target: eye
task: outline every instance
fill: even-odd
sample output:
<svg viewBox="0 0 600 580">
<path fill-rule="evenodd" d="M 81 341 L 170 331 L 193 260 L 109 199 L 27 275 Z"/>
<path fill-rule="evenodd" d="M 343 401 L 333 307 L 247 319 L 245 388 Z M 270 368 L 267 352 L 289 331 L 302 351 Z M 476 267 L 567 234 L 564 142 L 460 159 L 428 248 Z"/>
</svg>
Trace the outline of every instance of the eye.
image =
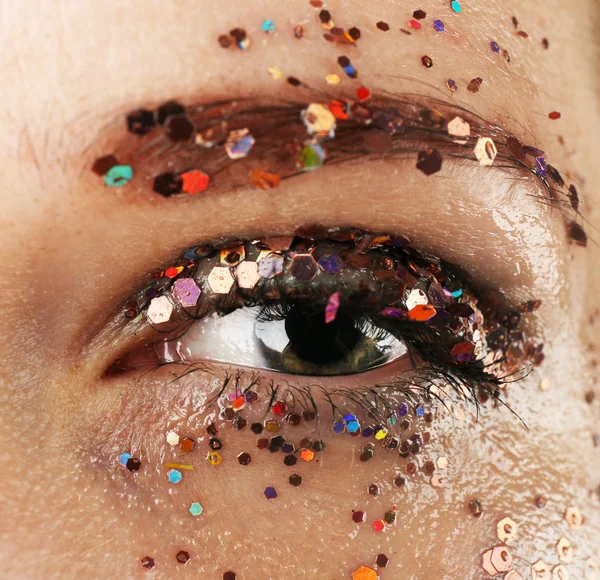
<svg viewBox="0 0 600 580">
<path fill-rule="evenodd" d="M 404 357 L 438 372 L 452 372 L 465 381 L 495 379 L 490 372 L 495 350 L 503 350 L 507 342 L 507 331 L 493 319 L 486 329 L 477 298 L 452 265 L 410 247 L 405 239 L 353 229 L 328 231 L 305 229 L 293 237 L 263 239 L 191 248 L 174 266 L 154 273 L 151 285 L 126 304 L 125 316 L 140 323 L 145 320 L 157 333 L 151 347 L 156 363 L 209 361 L 270 370 L 293 375 L 351 375 L 385 365 Z M 127 369 L 126 357 L 118 363 Z"/>
<path fill-rule="evenodd" d="M 290 306 L 284 310 L 276 305 L 266 308 L 258 306 L 241 308 L 223 316 L 214 314 L 197 322 L 180 338 L 163 342 L 158 350 L 161 361 L 213 361 L 300 375 L 345 375 L 363 372 L 396 360 L 407 353 L 406 345 L 388 332 L 361 317 L 361 313 L 348 309 L 339 308 L 332 319 L 327 318 L 327 304 L 318 303 L 308 304 L 297 303 Z"/>
</svg>

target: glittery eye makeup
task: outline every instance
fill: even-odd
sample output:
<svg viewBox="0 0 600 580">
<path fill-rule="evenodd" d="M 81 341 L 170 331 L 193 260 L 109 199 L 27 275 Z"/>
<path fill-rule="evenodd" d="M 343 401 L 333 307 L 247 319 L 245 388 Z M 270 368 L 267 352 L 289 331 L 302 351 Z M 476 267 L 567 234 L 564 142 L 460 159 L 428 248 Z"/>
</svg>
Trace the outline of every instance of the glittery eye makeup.
<svg viewBox="0 0 600 580">
<path fill-rule="evenodd" d="M 283 373 L 282 382 L 305 374 L 313 378 L 339 376 L 338 387 L 354 375 L 379 368 L 379 382 L 366 388 L 396 395 L 412 390 L 431 396 L 431 391 L 449 385 L 460 394 L 476 401 L 480 391 L 495 396 L 506 378 L 524 369 L 527 364 L 539 364 L 543 358 L 542 346 L 527 338 L 519 328 L 522 312 L 536 310 L 540 302 L 532 301 L 515 311 L 494 303 L 485 293 L 478 297 L 456 266 L 414 249 L 406 238 L 375 234 L 355 228 L 328 230 L 318 226 L 298 229 L 295 236 L 258 239 L 192 247 L 173 265 L 153 273 L 149 285 L 126 303 L 122 315 L 129 325 L 142 325 L 151 329 L 147 346 L 119 357 L 110 368 L 112 374 L 160 367 L 170 363 L 191 369 L 200 363 L 215 363 Z M 337 388 L 327 392 L 330 401 L 348 390 Z"/>
</svg>

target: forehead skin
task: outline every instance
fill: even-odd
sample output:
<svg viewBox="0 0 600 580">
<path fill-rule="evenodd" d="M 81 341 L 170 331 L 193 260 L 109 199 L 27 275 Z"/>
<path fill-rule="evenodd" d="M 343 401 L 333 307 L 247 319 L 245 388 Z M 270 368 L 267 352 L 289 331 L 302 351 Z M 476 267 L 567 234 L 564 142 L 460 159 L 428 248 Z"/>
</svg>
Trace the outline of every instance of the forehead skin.
<svg viewBox="0 0 600 580">
<path fill-rule="evenodd" d="M 528 432 L 506 411 L 486 413 L 478 424 L 464 424 L 437 440 L 436 452 L 452 462 L 445 488 L 416 487 L 405 494 L 372 499 L 364 491 L 370 482 L 387 479 L 396 466 L 389 460 L 352 472 L 354 447 L 340 442 L 309 485 L 284 504 L 251 503 L 245 491 L 288 478 L 279 466 L 200 477 L 202 486 L 182 491 L 176 505 L 200 499 L 215 508 L 199 525 L 175 513 L 166 487 L 122 489 L 99 470 L 89 471 L 90 456 L 74 455 L 73 439 L 82 444 L 103 421 L 111 425 L 118 413 L 135 424 L 115 390 L 97 399 L 90 394 L 106 347 L 85 361 L 65 352 L 64 344 L 80 334 L 102 307 L 114 308 L 136 275 L 158 266 L 171 248 L 194 242 L 193 235 L 217 235 L 223 227 L 247 229 L 249 220 L 234 216 L 226 226 L 202 216 L 184 222 L 177 212 L 139 211 L 123 196 L 105 197 L 85 176 L 91 159 L 106 152 L 96 140 L 113 119 L 140 105 L 153 106 L 174 97 L 185 103 L 269 94 L 297 99 L 310 98 L 311 92 L 272 79 L 266 68 L 275 66 L 318 91 L 330 90 L 323 78 L 333 71 L 343 79 L 339 90 L 351 94 L 361 83 L 373 90 L 447 97 L 545 150 L 555 166 L 582 187 L 590 238 L 597 238 L 599 101 L 597 2 L 579 1 L 575 12 L 558 0 L 535 3 L 513 1 L 463 2 L 461 15 L 452 13 L 445 2 L 334 1 L 327 4 L 338 27 L 359 26 L 363 35 L 356 48 L 325 43 L 315 10 L 307 1 L 185 1 L 151 4 L 134 0 L 126 2 L 17 3 L 3 6 L 1 63 L 5 81 L 0 109 L 0 251 L 4 322 L 0 345 L 0 460 L 2 464 L 0 569 L 8 578 L 137 576 L 141 556 L 153 555 L 158 563 L 155 575 L 218 578 L 226 569 L 235 569 L 241 578 L 299 578 L 318 572 L 322 578 L 347 578 L 361 564 L 372 565 L 376 554 L 387 553 L 392 569 L 381 571 L 381 578 L 481 578 L 480 554 L 498 544 L 495 523 L 508 514 L 520 524 L 519 539 L 510 546 L 523 576 L 538 558 L 557 565 L 556 542 L 564 534 L 576 545 L 571 577 L 582 577 L 585 558 L 600 557 L 600 520 L 587 492 L 599 484 L 598 453 L 590 441 L 598 428 L 599 404 L 585 405 L 584 394 L 595 387 L 596 299 L 600 286 L 597 245 L 575 250 L 561 245 L 560 225 L 553 225 L 537 273 L 557 267 L 559 283 L 543 296 L 549 305 L 540 315 L 545 323 L 546 355 L 543 371 L 552 389 L 541 393 L 538 371 L 510 391 L 509 402 L 529 424 Z M 279 207 L 264 218 L 271 230 L 291 228 L 298 222 L 356 220 L 365 185 L 331 193 L 327 215 L 311 201 L 321 178 L 313 176 L 291 194 L 282 191 Z M 410 227 L 413 216 L 444 214 L 444 198 L 433 190 L 406 200 L 406 220 L 384 217 L 398 193 L 381 191 L 364 210 L 376 226 Z M 461 238 L 462 219 L 438 218 L 445 228 L 423 228 L 422 242 L 435 246 L 435 236 L 455 237 L 457 258 L 469 242 L 481 250 L 488 240 Z M 235 26 L 245 27 L 254 42 L 248 52 L 222 50 L 215 39 Z M 396 502 L 399 518 L 390 533 L 371 533 L 370 522 L 389 509 Z M 566 507 L 577 504 L 587 516 L 583 529 L 571 532 L 562 517 Z M 538 228 L 541 222 L 533 204 L 520 206 L 531 214 L 513 215 L 516 229 Z M 422 30 L 409 36 L 400 32 L 417 7 L 429 13 Z M 346 53 L 359 70 L 359 81 L 347 81 L 335 60 Z M 263 216 L 264 198 L 237 199 L 246 216 Z M 348 523 L 352 509 L 368 509 L 368 523 L 357 535 Z M 476 272 L 494 267 L 485 251 L 465 258 Z M 466 512 L 465 503 L 476 496 L 483 500 L 486 512 L 478 521 Z M 174 563 L 174 553 L 187 547 L 194 558 L 184 567 Z M 275 20 L 277 33 L 266 37 L 259 26 L 265 17 Z M 478 95 L 467 92 L 466 85 L 474 76 L 485 79 Z M 489 49 L 491 39 L 510 52 L 510 63 Z M 434 17 L 443 19 L 448 31 L 439 35 L 430 26 Z M 547 509 L 539 511 L 532 502 L 539 493 L 549 498 Z M 529 38 L 517 36 L 510 18 L 514 15 Z M 447 77 L 459 83 L 456 95 L 445 92 Z M 306 37 L 294 39 L 291 28 L 304 23 Z M 356 178 L 371 179 L 369 167 L 360 167 Z M 374 27 L 379 19 L 390 23 L 388 33 Z M 423 54 L 434 59 L 430 70 L 420 64 Z M 246 444 L 242 435 L 230 442 L 235 449 Z M 548 120 L 550 111 L 561 111 L 561 120 Z M 482 199 L 482 215 L 494 208 Z M 478 231 L 488 231 L 484 214 Z"/>
</svg>

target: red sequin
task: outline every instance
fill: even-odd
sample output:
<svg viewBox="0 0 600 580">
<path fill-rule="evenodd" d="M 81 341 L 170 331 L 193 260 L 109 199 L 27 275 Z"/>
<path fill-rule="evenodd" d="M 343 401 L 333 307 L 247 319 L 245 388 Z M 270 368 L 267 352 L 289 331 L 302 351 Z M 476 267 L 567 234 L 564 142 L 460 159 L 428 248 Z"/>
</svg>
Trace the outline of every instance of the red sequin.
<svg viewBox="0 0 600 580">
<path fill-rule="evenodd" d="M 198 170 L 193 170 L 184 173 L 181 175 L 182 183 L 182 192 L 193 195 L 203 192 L 207 189 L 210 179 L 208 175 Z"/>
</svg>

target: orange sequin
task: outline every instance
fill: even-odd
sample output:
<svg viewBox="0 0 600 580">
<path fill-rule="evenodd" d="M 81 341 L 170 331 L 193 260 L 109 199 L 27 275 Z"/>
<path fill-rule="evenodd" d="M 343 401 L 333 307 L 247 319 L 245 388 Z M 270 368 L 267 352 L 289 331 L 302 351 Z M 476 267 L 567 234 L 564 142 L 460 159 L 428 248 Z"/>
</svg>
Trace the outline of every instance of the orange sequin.
<svg viewBox="0 0 600 580">
<path fill-rule="evenodd" d="M 276 188 L 280 185 L 280 174 L 272 173 L 261 170 L 256 170 L 251 172 L 251 183 L 256 186 L 262 189 L 266 190 Z"/>
<path fill-rule="evenodd" d="M 345 110 L 346 108 L 344 102 L 339 100 L 332 100 L 329 105 L 329 109 L 338 120 L 348 120 L 349 118 Z"/>
<path fill-rule="evenodd" d="M 197 170 L 194 170 L 183 173 L 181 176 L 182 182 L 182 191 L 187 194 L 194 195 L 202 192 L 206 190 L 210 181 L 210 177 L 201 171 Z"/>
<path fill-rule="evenodd" d="M 314 458 L 314 454 L 315 455 L 313 451 L 308 449 L 306 449 L 301 452 L 300 457 L 305 461 L 310 461 Z"/>
<path fill-rule="evenodd" d="M 425 305 L 418 305 L 411 309 L 408 314 L 409 319 L 417 321 L 426 321 L 432 318 L 436 314 L 436 310 L 432 305 L 427 304 Z"/>
<path fill-rule="evenodd" d="M 360 568 L 355 571 L 352 575 L 352 580 L 377 580 L 377 575 L 376 571 L 372 569 L 365 566 L 361 566 Z"/>
<path fill-rule="evenodd" d="M 245 404 L 245 398 L 242 396 L 239 397 L 234 400 L 232 407 L 234 411 L 238 411 L 244 408 Z"/>
</svg>

